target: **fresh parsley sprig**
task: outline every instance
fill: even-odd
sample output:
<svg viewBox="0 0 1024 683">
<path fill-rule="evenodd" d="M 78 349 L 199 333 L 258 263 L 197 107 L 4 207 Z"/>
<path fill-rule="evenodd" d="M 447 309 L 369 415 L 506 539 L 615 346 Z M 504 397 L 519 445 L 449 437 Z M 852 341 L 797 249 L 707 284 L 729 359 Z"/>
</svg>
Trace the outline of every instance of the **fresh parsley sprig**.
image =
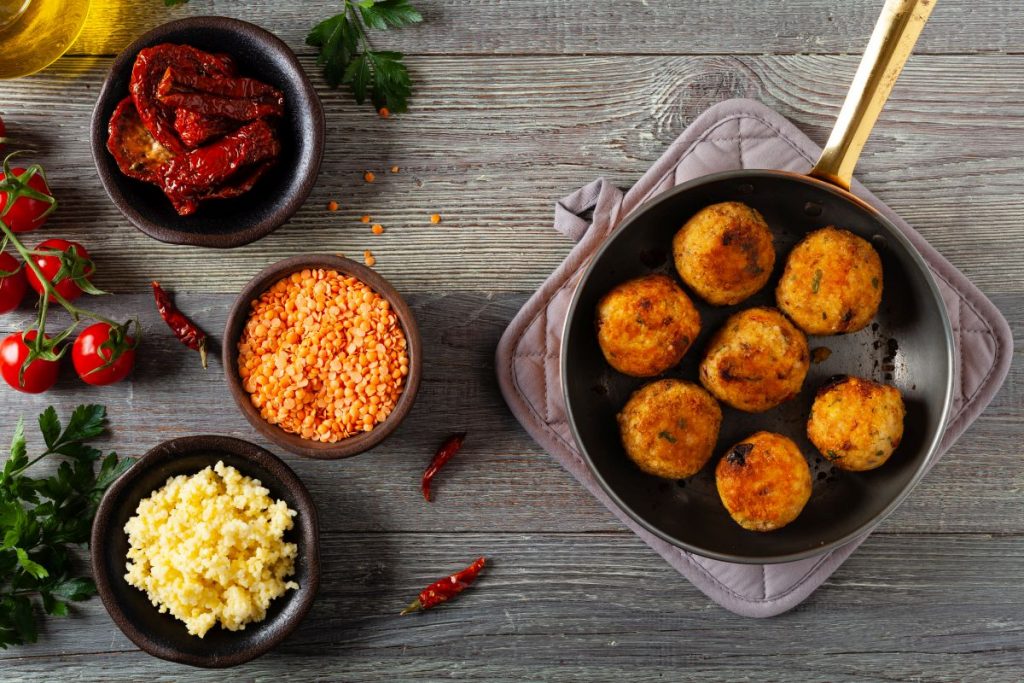
<svg viewBox="0 0 1024 683">
<path fill-rule="evenodd" d="M 400 113 L 407 110 L 407 101 L 411 94 L 411 78 L 403 61 L 404 55 L 398 52 L 372 50 L 367 37 L 366 27 L 377 29 L 399 28 L 423 21 L 422 16 L 407 0 L 343 0 L 343 11 L 315 26 L 306 39 L 307 44 L 319 48 L 318 65 L 323 67 L 326 80 L 333 88 L 345 83 L 350 86 L 357 102 L 361 104 L 369 97 L 375 108 L 393 113 Z"/>
<path fill-rule="evenodd" d="M 101 436 L 106 430 L 106 409 L 99 405 L 81 405 L 74 410 L 66 426 L 62 425 L 52 405 L 39 416 L 38 423 L 46 449 L 33 459 L 29 459 L 23 419 L 15 427 L 9 456 L 0 474 L 0 648 L 34 642 L 39 635 L 32 601 L 37 595 L 46 614 L 66 617 L 69 602 L 85 600 L 96 593 L 95 585 L 91 579 L 73 576 L 71 552 L 73 546 L 87 544 L 95 511 L 106 488 L 135 462 L 130 458 L 120 458 L 113 452 L 106 455 L 86 442 Z M 54 475 L 43 478 L 33 478 L 24 473 L 47 456 L 63 457 Z"/>
</svg>

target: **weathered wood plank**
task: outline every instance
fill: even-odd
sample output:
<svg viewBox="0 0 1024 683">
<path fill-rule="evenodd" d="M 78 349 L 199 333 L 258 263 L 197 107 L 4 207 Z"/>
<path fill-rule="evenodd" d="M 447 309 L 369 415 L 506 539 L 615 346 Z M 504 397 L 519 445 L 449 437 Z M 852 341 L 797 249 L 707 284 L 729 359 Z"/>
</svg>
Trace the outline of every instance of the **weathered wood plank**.
<svg viewBox="0 0 1024 683">
<path fill-rule="evenodd" d="M 331 134 L 319 183 L 307 205 L 279 232 L 244 248 L 219 253 L 159 244 L 134 230 L 108 201 L 95 176 L 85 137 L 93 100 L 109 60 L 66 59 L 39 76 L 0 85 L 1 112 L 15 136 L 39 150 L 63 203 L 47 231 L 83 241 L 105 262 L 114 264 L 102 277 L 113 290 L 140 290 L 152 276 L 195 290 L 235 289 L 268 261 L 307 250 L 312 242 L 323 249 L 357 255 L 370 248 L 378 255 L 378 269 L 407 292 L 473 288 L 523 292 L 536 286 L 563 259 L 571 244 L 550 228 L 552 201 L 601 174 L 628 188 L 699 111 L 727 97 L 757 97 L 788 116 L 820 143 L 825 139 L 857 61 L 855 57 L 731 57 L 417 58 L 412 62 L 422 84 L 411 114 L 384 122 L 342 92 L 322 90 Z M 1016 260 L 991 256 L 1012 253 L 1024 243 L 1019 188 L 1024 185 L 1024 138 L 1019 89 L 1006 84 L 1024 82 L 1024 56 L 916 57 L 905 70 L 859 168 L 861 179 L 989 292 L 1024 292 Z M 376 237 L 357 218 L 367 212 L 389 230 Z M 370 186 L 361 179 L 364 168 L 378 171 L 378 181 Z M 330 198 L 341 202 L 343 210 L 329 214 L 324 207 Z M 428 215 L 441 212 L 443 224 L 430 226 Z M 397 176 L 383 171 L 394 164 L 403 169 Z"/>
<path fill-rule="evenodd" d="M 512 3 L 489 0 L 419 0 L 414 3 L 426 17 L 424 25 L 372 36 L 375 45 L 416 54 L 672 54 L 859 53 L 866 45 L 881 5 L 873 0 L 790 0 L 773 3 L 769 8 L 759 1 L 701 0 L 697 2 L 592 0 L 584 4 L 567 0 L 518 0 Z M 193 0 L 189 5 L 168 10 L 159 2 L 126 2 L 122 0 L 96 0 L 85 32 L 72 51 L 84 54 L 109 54 L 119 50 L 136 36 L 157 25 L 184 16 L 207 14 L 234 16 L 270 28 L 289 43 L 308 52 L 303 40 L 315 23 L 338 12 L 339 3 L 334 0 L 305 0 L 300 3 L 246 3 Z M 1010 0 L 978 3 L 942 3 L 937 7 L 915 50 L 921 53 L 1019 52 L 1024 44 L 1024 8 Z"/>
<path fill-rule="evenodd" d="M 282 453 L 310 488 L 324 514 L 323 525 L 327 531 L 428 531 L 444 528 L 460 532 L 603 531 L 623 529 L 616 520 L 531 440 L 509 413 L 496 386 L 492 357 L 499 336 L 526 296 L 464 293 L 447 295 L 413 295 L 409 300 L 417 314 L 426 349 L 424 378 L 416 407 L 394 437 L 371 453 L 342 462 L 317 462 Z M 116 434 L 111 445 L 123 454 L 139 454 L 166 439 L 196 433 L 226 433 L 271 447 L 248 425 L 231 400 L 217 361 L 203 372 L 194 353 L 179 345 L 156 317 L 149 295 L 117 295 L 97 304 L 123 318 L 140 313 L 146 336 L 133 382 L 88 390 L 68 367 L 56 389 L 41 396 L 25 396 L 0 386 L 0 414 L 33 416 L 51 402 L 66 411 L 84 400 L 108 404 Z M 1024 533 L 1020 456 L 1015 444 L 1020 434 L 1024 364 L 1016 363 L 1009 383 L 991 408 L 882 528 L 887 531 L 938 531 Z M 466 429 L 470 433 L 464 453 L 451 462 L 436 485 L 437 503 L 425 505 L 418 488 L 419 478 L 435 446 L 451 431 Z M 229 295 L 180 295 L 181 305 L 218 338 L 233 297 Z M 0 334 L 29 322 L 28 310 L 0 319 Z M 1015 297 L 1010 311 L 1018 321 L 1024 318 L 1024 297 Z"/>
<path fill-rule="evenodd" d="M 1024 669 L 1021 634 L 1024 629 L 1024 589 L 1017 580 L 1024 555 L 1024 538 L 1017 536 L 878 535 L 872 538 L 806 603 L 786 615 L 770 620 L 746 620 L 719 609 L 647 551 L 636 538 L 622 534 L 503 535 L 473 534 L 325 534 L 322 543 L 325 576 L 317 603 L 302 628 L 275 653 L 232 671 L 232 678 L 251 679 L 291 675 L 332 680 L 393 680 L 414 677 L 484 680 L 648 680 L 660 674 L 671 680 L 701 674 L 735 679 L 756 669 L 758 680 L 968 680 L 1014 680 Z M 79 680 L 189 676 L 197 680 L 223 680 L 223 672 L 196 672 L 140 654 L 111 624 L 97 601 L 91 601 L 71 619 L 49 620 L 43 643 L 0 653 L 5 681 L 43 677 L 59 664 L 72 665 Z M 484 552 L 492 562 L 475 587 L 452 604 L 421 616 L 400 618 L 396 613 L 424 583 Z M 995 582 L 1002 587 L 996 600 L 991 591 Z"/>
</svg>

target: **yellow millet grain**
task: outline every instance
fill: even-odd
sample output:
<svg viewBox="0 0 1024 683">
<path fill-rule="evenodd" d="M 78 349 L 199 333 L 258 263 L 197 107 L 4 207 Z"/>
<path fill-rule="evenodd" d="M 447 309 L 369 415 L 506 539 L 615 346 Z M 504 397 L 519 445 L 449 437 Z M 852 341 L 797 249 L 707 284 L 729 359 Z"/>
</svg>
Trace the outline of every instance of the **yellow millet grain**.
<svg viewBox="0 0 1024 683">
<path fill-rule="evenodd" d="M 277 282 L 252 303 L 250 315 L 238 344 L 240 377 L 252 403 L 267 421 L 310 440 L 333 443 L 361 432 L 369 431 L 388 417 L 401 395 L 409 368 L 407 343 L 398 318 L 388 302 L 363 282 L 332 270 L 317 269 L 298 272 Z"/>
</svg>

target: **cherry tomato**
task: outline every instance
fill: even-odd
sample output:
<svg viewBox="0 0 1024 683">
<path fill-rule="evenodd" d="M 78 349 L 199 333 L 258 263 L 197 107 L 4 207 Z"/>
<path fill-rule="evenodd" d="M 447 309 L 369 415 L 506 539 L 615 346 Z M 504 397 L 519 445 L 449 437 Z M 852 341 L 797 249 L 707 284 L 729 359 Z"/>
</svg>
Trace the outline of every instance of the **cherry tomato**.
<svg viewBox="0 0 1024 683">
<path fill-rule="evenodd" d="M 35 230 L 42 226 L 47 220 L 52 203 L 26 196 L 21 196 L 16 198 L 9 211 L 1 219 L 16 233 L 27 232 Z M 37 172 L 26 183 L 28 187 L 52 198 L 52 195 L 45 179 Z M 0 213 L 6 210 L 9 197 L 7 192 L 0 190 Z M 26 169 L 18 167 L 11 169 L 12 175 L 19 176 Z M 6 175 L 0 171 L 0 184 L 6 179 Z"/>
<path fill-rule="evenodd" d="M 22 300 L 27 289 L 25 274 L 20 262 L 7 252 L 0 252 L 0 272 L 10 272 L 12 275 L 0 276 L 0 313 L 7 313 L 17 308 Z"/>
<path fill-rule="evenodd" d="M 65 252 L 72 248 L 76 254 L 83 259 L 90 259 L 89 253 L 81 244 L 61 239 L 49 239 L 42 242 L 34 250 L 38 252 L 49 250 Z M 33 259 L 46 278 L 52 283 L 61 268 L 61 257 L 57 254 L 47 254 L 43 255 L 34 255 Z M 56 291 L 68 301 L 72 300 L 80 296 L 83 292 L 81 287 L 66 273 L 60 281 L 54 284 Z M 27 268 L 26 276 L 29 284 L 36 292 L 41 294 L 45 288 L 31 269 Z M 85 274 L 86 278 L 90 279 L 94 268 L 90 267 Z M 52 295 L 49 300 L 54 301 Z"/>
<path fill-rule="evenodd" d="M 111 326 L 104 322 L 98 322 L 84 329 L 77 338 L 72 349 L 72 359 L 75 370 L 81 379 L 87 383 L 98 386 L 110 384 L 123 380 L 131 371 L 135 362 L 134 338 L 127 337 L 120 355 L 109 365 L 103 367 L 116 351 L 112 348 L 100 348 L 111 339 Z"/>
<path fill-rule="evenodd" d="M 35 329 L 27 332 L 16 332 L 4 338 L 0 345 L 0 375 L 14 389 L 27 393 L 41 393 L 53 386 L 57 380 L 60 362 L 37 359 L 31 362 L 25 371 L 20 383 L 19 374 L 22 366 L 29 355 L 29 349 L 23 339 L 34 340 L 38 334 Z"/>
</svg>

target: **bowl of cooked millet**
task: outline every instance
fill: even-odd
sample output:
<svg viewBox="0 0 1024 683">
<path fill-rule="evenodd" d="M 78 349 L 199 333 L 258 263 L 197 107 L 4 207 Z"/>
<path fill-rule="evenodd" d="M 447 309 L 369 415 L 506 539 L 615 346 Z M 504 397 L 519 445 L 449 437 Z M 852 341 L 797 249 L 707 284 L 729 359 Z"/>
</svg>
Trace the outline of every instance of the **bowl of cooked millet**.
<svg viewBox="0 0 1024 683">
<path fill-rule="evenodd" d="M 272 264 L 256 275 L 242 290 L 228 315 L 222 351 L 227 382 L 235 401 L 253 427 L 275 444 L 301 456 L 322 459 L 351 457 L 377 446 L 397 428 L 414 404 L 421 372 L 421 341 L 413 314 L 396 290 L 374 270 L 338 255 L 315 254 L 292 257 Z"/>
<path fill-rule="evenodd" d="M 201 435 L 173 439 L 155 446 L 109 488 L 99 505 L 91 533 L 91 559 L 98 592 L 114 623 L 140 648 L 157 657 L 194 666 L 218 668 L 238 665 L 268 652 L 289 637 L 311 609 L 320 581 L 318 514 L 310 494 L 296 474 L 274 454 L 244 440 L 221 436 Z"/>
</svg>

